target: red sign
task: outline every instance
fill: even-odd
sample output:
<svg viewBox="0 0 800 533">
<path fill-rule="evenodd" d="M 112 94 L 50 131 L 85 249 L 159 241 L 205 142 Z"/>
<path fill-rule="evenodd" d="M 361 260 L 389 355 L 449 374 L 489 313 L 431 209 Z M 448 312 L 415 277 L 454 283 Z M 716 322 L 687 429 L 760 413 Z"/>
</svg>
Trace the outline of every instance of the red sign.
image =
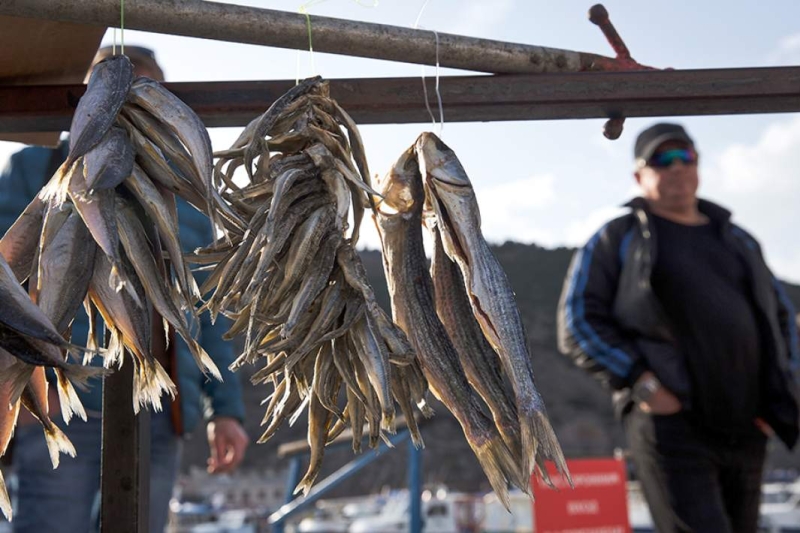
<svg viewBox="0 0 800 533">
<path fill-rule="evenodd" d="M 624 462 L 616 459 L 583 459 L 566 461 L 574 484 L 574 490 L 556 471 L 552 463 L 548 463 L 548 471 L 557 489 L 551 489 L 536 476 L 532 478 L 535 499 L 533 503 L 533 513 L 536 533 L 631 533 L 627 508 L 626 475 Z"/>
</svg>

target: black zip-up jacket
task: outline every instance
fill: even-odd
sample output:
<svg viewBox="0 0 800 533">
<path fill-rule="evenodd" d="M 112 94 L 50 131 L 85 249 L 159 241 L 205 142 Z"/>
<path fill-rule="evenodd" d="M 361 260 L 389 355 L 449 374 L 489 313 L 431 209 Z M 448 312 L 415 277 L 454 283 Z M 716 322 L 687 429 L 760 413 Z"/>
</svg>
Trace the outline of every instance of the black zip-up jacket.
<svg viewBox="0 0 800 533">
<path fill-rule="evenodd" d="M 630 387 L 647 370 L 652 371 L 666 388 L 678 397 L 685 409 L 691 409 L 691 383 L 684 354 L 678 348 L 665 313 L 651 286 L 651 277 L 656 259 L 655 235 L 644 198 L 637 198 L 626 204 L 632 211 L 606 224 L 574 256 L 564 284 L 558 310 L 558 342 L 560 351 L 607 386 L 613 389 L 615 408 L 620 415 L 631 408 Z M 790 450 L 798 440 L 798 386 L 795 375 L 800 367 L 800 345 L 793 307 L 783 288 L 770 272 L 755 239 L 730 221 L 731 212 L 711 202 L 699 200 L 699 210 L 719 225 L 723 243 L 742 258 L 747 267 L 756 311 L 762 319 L 763 374 L 759 414 L 775 431 Z M 725 367 L 714 371 L 725 372 Z"/>
</svg>

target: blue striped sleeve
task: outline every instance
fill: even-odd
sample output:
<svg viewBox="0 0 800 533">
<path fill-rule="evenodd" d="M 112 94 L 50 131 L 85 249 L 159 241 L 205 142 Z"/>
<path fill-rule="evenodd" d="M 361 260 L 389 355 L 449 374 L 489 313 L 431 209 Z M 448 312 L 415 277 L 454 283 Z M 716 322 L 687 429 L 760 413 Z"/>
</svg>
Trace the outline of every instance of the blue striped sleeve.
<svg viewBox="0 0 800 533">
<path fill-rule="evenodd" d="M 630 373 L 633 363 L 632 358 L 622 350 L 614 347 L 603 341 L 585 317 L 585 302 L 586 290 L 593 258 L 597 244 L 606 227 L 604 225 L 577 254 L 569 275 L 568 288 L 565 303 L 565 309 L 566 327 L 584 353 L 616 375 L 624 377 Z"/>
</svg>

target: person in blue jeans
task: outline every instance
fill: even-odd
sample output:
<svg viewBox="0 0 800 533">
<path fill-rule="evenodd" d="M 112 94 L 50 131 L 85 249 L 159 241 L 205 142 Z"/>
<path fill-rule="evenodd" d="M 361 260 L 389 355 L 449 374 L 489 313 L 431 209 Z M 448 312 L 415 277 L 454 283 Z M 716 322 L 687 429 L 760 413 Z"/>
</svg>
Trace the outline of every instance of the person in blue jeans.
<svg viewBox="0 0 800 533">
<path fill-rule="evenodd" d="M 202 420 L 206 420 L 210 455 L 208 462 L 209 473 L 231 472 L 242 460 L 249 440 L 242 426 L 244 410 L 239 379 L 227 369 L 234 357 L 232 345 L 221 339 L 227 325 L 222 318 L 212 325 L 206 313 L 201 318 L 200 342 L 221 371 L 224 381 L 206 378 L 197 367 L 186 344 L 179 337 L 160 357 L 178 388 L 178 396 L 172 404 L 166 397 L 163 412 L 152 413 L 150 487 L 149 532 L 163 532 L 168 518 L 169 502 L 179 467 L 183 436 L 191 433 Z M 13 527 L 15 533 L 82 533 L 97 530 L 99 512 L 102 388 L 98 380 L 87 392 L 78 392 L 88 415 L 88 422 L 77 420 L 66 426 L 58 415 L 59 403 L 54 387 L 50 387 L 51 417 L 67 435 L 77 450 L 77 457 L 62 456 L 59 468 L 53 471 L 39 424 L 27 413 L 21 414 L 13 443 L 12 466 L 17 478 Z M 28 147 L 12 155 L 0 177 L 0 231 L 4 234 L 68 155 L 68 142 L 63 142 L 56 148 Z M 207 217 L 177 198 L 180 239 L 184 252 L 209 244 L 213 239 L 213 232 Z M 163 73 L 150 49 L 127 45 L 124 50 L 133 63 L 137 73 L 163 82 Z M 79 345 L 85 342 L 88 331 L 88 319 L 82 309 L 72 324 L 72 341 Z M 95 63 L 112 54 L 111 47 L 98 50 Z"/>
</svg>

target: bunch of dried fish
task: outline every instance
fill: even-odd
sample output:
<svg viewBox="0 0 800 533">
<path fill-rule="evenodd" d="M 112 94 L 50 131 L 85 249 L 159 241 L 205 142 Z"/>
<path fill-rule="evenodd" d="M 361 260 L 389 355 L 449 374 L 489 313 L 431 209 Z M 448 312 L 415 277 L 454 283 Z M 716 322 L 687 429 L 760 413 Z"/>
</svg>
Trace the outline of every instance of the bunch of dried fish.
<svg viewBox="0 0 800 533">
<path fill-rule="evenodd" d="M 319 471 L 326 443 L 350 426 L 355 450 L 359 452 L 365 420 L 368 425 L 370 447 L 378 445 L 385 432 L 394 432 L 396 407 L 400 407 L 417 446 L 423 445 L 414 416 L 414 404 L 426 415 L 432 414 L 425 401 L 427 386 L 408 340 L 377 303 L 365 271 L 354 249 L 362 217 L 370 199 L 369 173 L 360 136 L 351 118 L 329 96 L 327 83 L 315 77 L 295 86 L 248 126 L 230 149 L 216 154 L 215 182 L 238 215 L 247 220 L 247 230 L 196 252 L 189 260 L 213 269 L 200 293 L 213 292 L 205 305 L 214 318 L 219 312 L 235 320 L 227 336 L 246 334 L 245 349 L 232 368 L 263 362 L 264 366 L 252 375 L 252 382 L 274 385 L 263 422 L 267 427 L 259 442 L 269 439 L 286 419 L 292 423 L 308 406 L 311 465 L 296 490 L 309 491 Z M 234 182 L 234 173 L 244 165 L 248 182 L 239 188 Z M 343 388 L 346 405 L 338 403 Z"/>
<path fill-rule="evenodd" d="M 54 469 L 58 466 L 61 451 L 75 457 L 75 449 L 67 438 L 49 417 L 48 395 L 44 367 L 53 367 L 57 377 L 57 388 L 64 418 L 68 420 L 75 413 L 86 421 L 86 415 L 72 384 L 84 389 L 89 378 L 104 373 L 102 368 L 85 367 L 66 362 L 62 351 L 78 354 L 83 351 L 68 343 L 60 333 L 59 326 L 64 302 L 54 291 L 43 291 L 32 295 L 39 305 L 25 292 L 5 259 L 0 254 L 0 293 L 2 293 L 3 311 L 0 315 L 0 403 L 0 456 L 5 454 L 15 427 L 21 403 L 41 423 Z M 0 473 L 0 510 L 7 518 L 11 519 L 11 507 L 3 478 Z"/>
<path fill-rule="evenodd" d="M 537 466 L 541 476 L 549 482 L 544 460 L 554 461 L 559 471 L 569 479 L 566 463 L 547 417 L 543 400 L 536 389 L 524 332 L 512 290 L 502 269 L 480 233 L 480 217 L 476 198 L 466 173 L 453 152 L 433 134 L 425 133 L 402 155 L 379 185 L 383 198 L 376 207 L 375 216 L 383 245 L 384 265 L 392 302 L 394 320 L 407 333 L 433 392 L 459 420 L 469 443 L 501 500 L 507 501 L 507 485 L 509 481 L 528 493 L 530 475 Z M 423 212 L 434 242 L 434 256 L 429 277 L 422 243 Z"/>
<path fill-rule="evenodd" d="M 87 89 L 76 110 L 70 132 L 70 151 L 67 160 L 43 193 L 49 204 L 48 209 L 61 209 L 70 205 L 80 216 L 99 249 L 89 270 L 93 272 L 88 288 L 87 308 L 97 307 L 110 333 L 105 365 L 121 364 L 125 347 L 131 353 L 136 370 L 134 381 L 134 409 L 148 404 L 160 409 L 160 395 L 164 392 L 174 395 L 174 384 L 151 352 L 150 327 L 154 310 L 163 318 L 165 330 L 170 326 L 186 341 L 199 367 L 220 379 L 219 371 L 192 334 L 192 324 L 186 316 L 194 314 L 199 291 L 181 252 L 174 194 L 181 196 L 197 208 L 203 210 L 224 229 L 237 228 L 236 221 L 217 216 L 228 213 L 212 182 L 212 155 L 210 139 L 204 125 L 190 108 L 156 81 L 142 77 L 134 79 L 132 65 L 125 56 L 114 56 L 97 64 L 92 73 Z"/>
<path fill-rule="evenodd" d="M 48 419 L 43 366 L 55 367 L 64 421 L 74 414 L 86 418 L 71 382 L 79 386 L 105 369 L 68 364 L 61 352 L 84 353 L 84 364 L 101 352 L 106 367 L 121 366 L 126 349 L 131 355 L 134 368 L 134 411 L 148 405 L 161 409 L 161 393 L 175 394 L 175 385 L 151 351 L 153 313 L 163 318 L 165 333 L 170 325 L 185 339 L 200 368 L 221 379 L 217 367 L 192 335 L 199 290 L 183 258 L 178 239 L 178 225 L 174 192 L 205 212 L 227 232 L 243 228 L 213 187 L 211 144 L 203 124 L 190 108 L 154 80 L 134 77 L 132 64 L 126 56 L 114 56 L 97 64 L 75 112 L 70 130 L 70 150 L 66 161 L 0 241 L 0 284 L 5 295 L 3 316 L 13 317 L 13 322 L 0 319 L 0 343 L 2 359 L 0 426 L 0 452 L 4 451 L 8 433 L 14 429 L 19 399 L 42 421 L 56 467 L 58 449 L 75 452 Z M 86 350 L 78 350 L 68 342 L 72 320 L 83 303 L 91 320 Z M 96 309 L 104 319 L 108 340 L 103 349 L 96 338 Z M 30 299 L 19 284 L 27 280 Z"/>
</svg>

